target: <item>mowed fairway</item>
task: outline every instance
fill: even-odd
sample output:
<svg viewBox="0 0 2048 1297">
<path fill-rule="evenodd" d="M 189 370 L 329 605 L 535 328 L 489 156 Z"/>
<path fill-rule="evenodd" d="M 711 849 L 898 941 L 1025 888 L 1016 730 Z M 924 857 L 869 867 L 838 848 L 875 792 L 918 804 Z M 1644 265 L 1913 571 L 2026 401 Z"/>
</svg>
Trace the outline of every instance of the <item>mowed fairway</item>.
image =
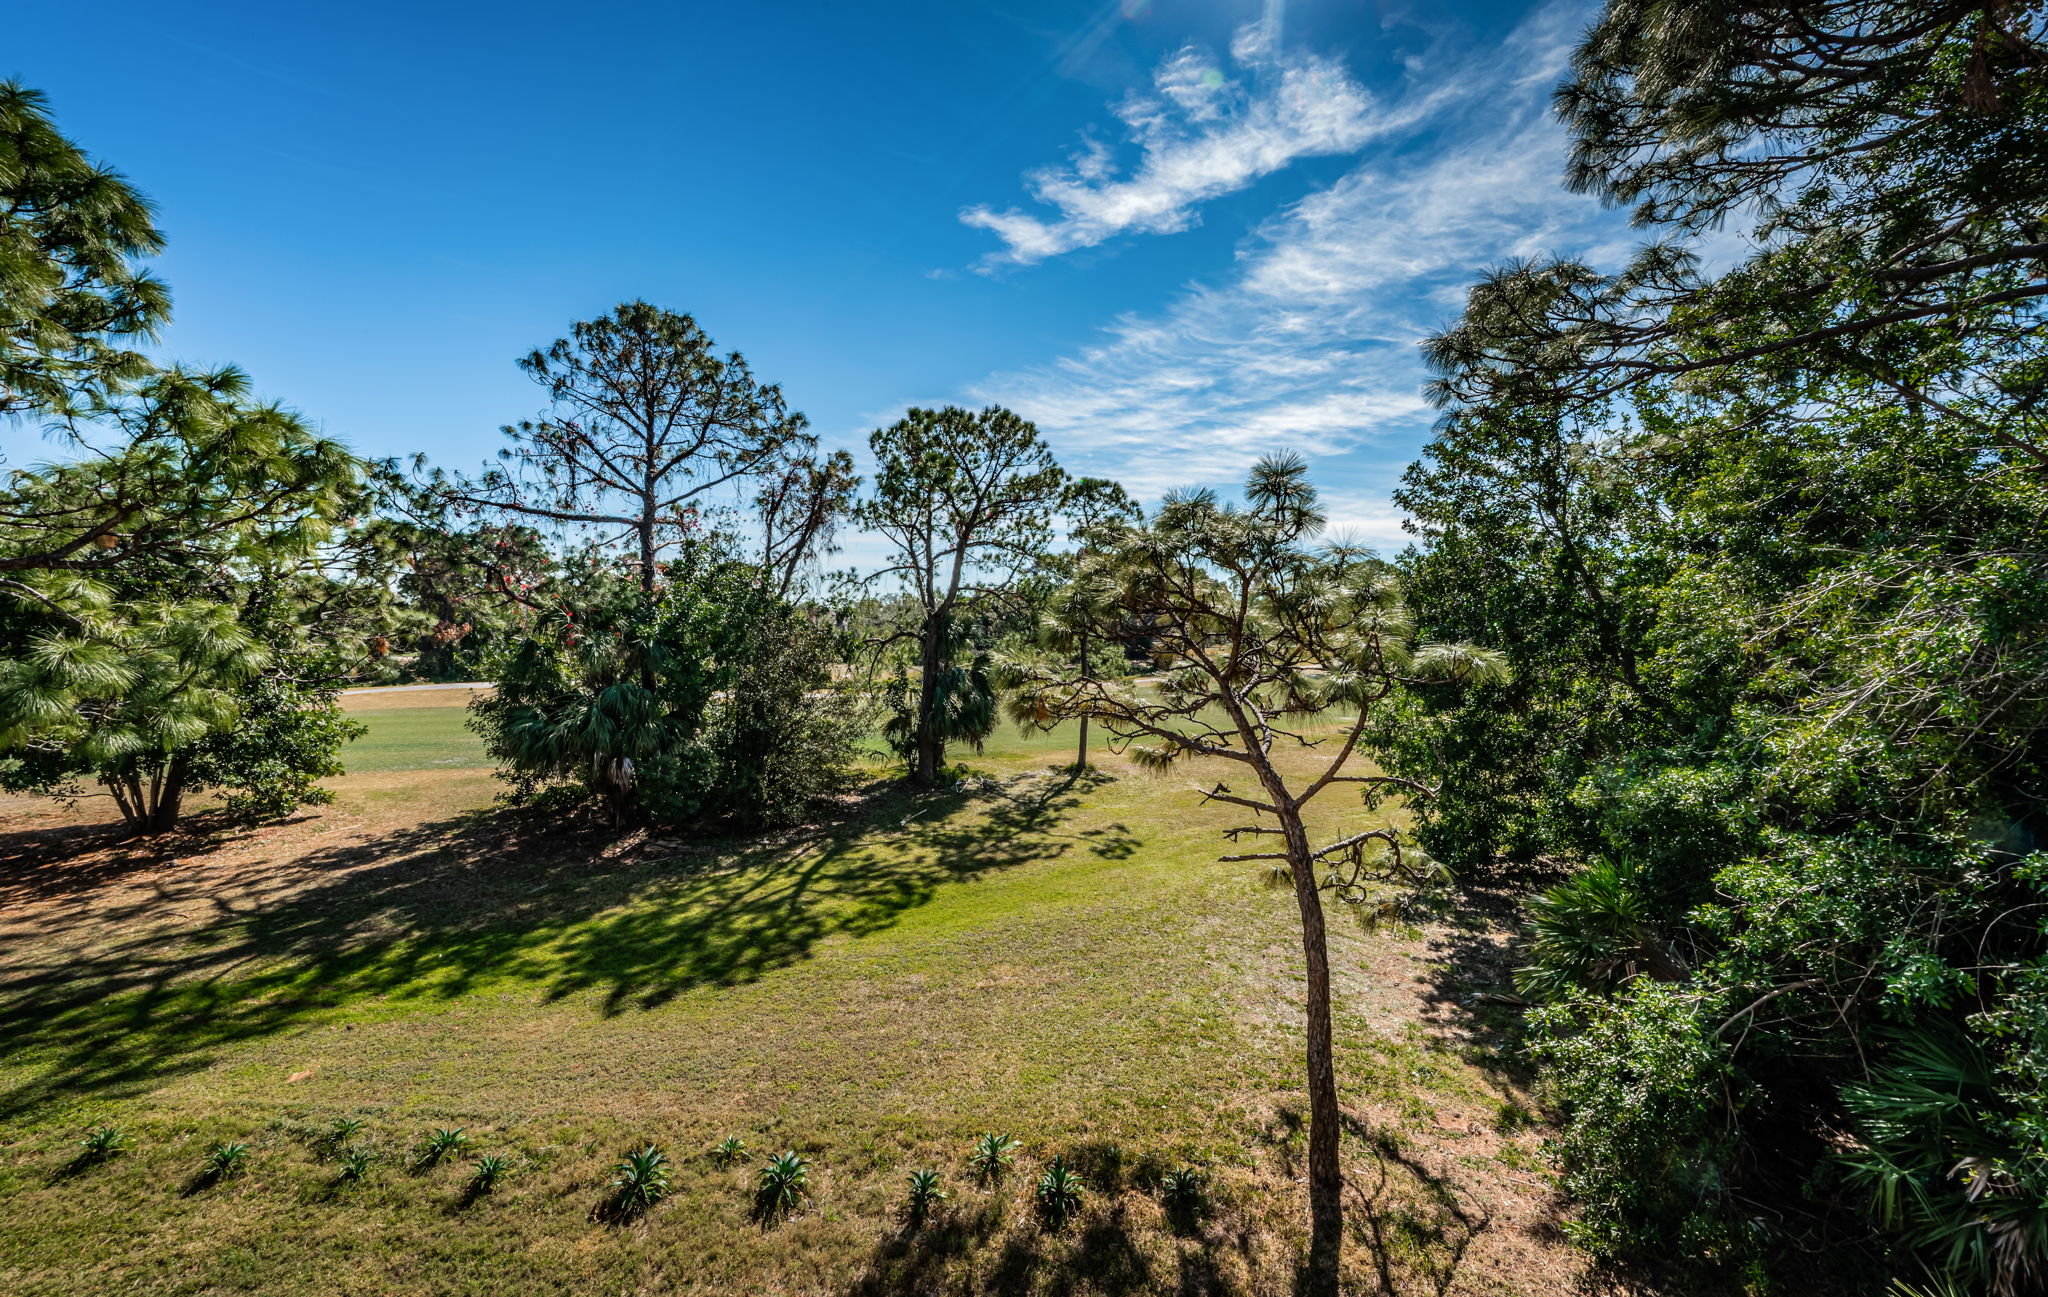
<svg viewBox="0 0 2048 1297">
<path fill-rule="evenodd" d="M 1208 770 L 1156 778 L 1109 757 L 1096 777 L 1055 771 L 1071 736 L 998 736 L 966 792 L 920 800 L 874 791 L 841 822 L 760 841 L 629 836 L 502 812 L 456 694 L 369 707 L 336 803 L 287 824 L 141 849 L 79 843 L 91 810 L 11 803 L 0 876 L 0 1293 L 1288 1293 L 1303 1240 L 1295 919 L 1289 895 L 1261 889 L 1256 868 L 1216 862 L 1227 820 L 1188 791 Z M 1555 1237 L 1536 1129 L 1454 1000 L 1496 953 L 1491 931 L 1471 918 L 1409 930 L 1338 928 L 1340 1071 L 1351 1115 L 1349 1281 L 1359 1292 L 1565 1292 L 1577 1268 Z M 652 1142 L 675 1159 L 675 1194 L 630 1224 L 592 1218 L 621 1153 Z M 760 1156 L 787 1147 L 811 1159 L 812 1196 L 788 1221 L 749 1218 Z M 1031 1182 L 1056 1152 L 1088 1177 L 1086 1208 L 1062 1232 L 1045 1231 L 1031 1213 Z M 345 1184 L 314 1133 L 348 1114 L 378 1157 L 364 1183 Z M 964 1153 L 980 1130 L 1012 1131 L 1023 1143 L 1014 1172 L 995 1185 L 971 1180 Z M 920 1233 L 897 1214 L 910 1170 L 937 1168 L 952 1198 Z M 1208 1208 L 1174 1218 L 1159 1203 L 1157 1175 L 1184 1163 L 1209 1172 Z M 243 1176 L 203 1186 L 192 1173 L 215 1139 L 252 1146 Z M 101 1165 L 74 1165 L 77 1141 L 96 1124 L 122 1127 L 134 1149 Z M 431 1128 L 461 1126 L 472 1152 L 436 1167 L 416 1166 L 412 1149 Z M 492 1194 L 465 1193 L 467 1156 L 504 1153 L 513 1168 Z M 708 1151 L 727 1135 L 746 1141 L 747 1161 L 721 1169 Z"/>
</svg>

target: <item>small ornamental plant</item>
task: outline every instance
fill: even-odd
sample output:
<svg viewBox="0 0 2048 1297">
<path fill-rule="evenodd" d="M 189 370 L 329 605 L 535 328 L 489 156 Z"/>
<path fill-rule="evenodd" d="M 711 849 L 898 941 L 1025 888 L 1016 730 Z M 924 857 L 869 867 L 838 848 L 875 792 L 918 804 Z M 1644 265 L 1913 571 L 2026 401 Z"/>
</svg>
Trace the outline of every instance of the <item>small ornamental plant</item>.
<svg viewBox="0 0 2048 1297">
<path fill-rule="evenodd" d="M 1159 1186 L 1162 1203 L 1170 1220 L 1176 1228 L 1184 1231 L 1194 1229 L 1208 1207 L 1207 1178 L 1198 1168 L 1182 1165 L 1169 1170 L 1161 1179 Z"/>
<path fill-rule="evenodd" d="M 794 1211 L 808 1191 L 809 1161 L 791 1149 L 771 1157 L 760 1170 L 756 1202 L 757 1214 L 766 1220 L 782 1217 Z"/>
<path fill-rule="evenodd" d="M 643 1149 L 629 1152 L 615 1165 L 610 1206 L 613 1213 L 621 1217 L 632 1217 L 644 1212 L 669 1194 L 671 1187 L 671 1166 L 667 1155 L 653 1144 Z"/>
<path fill-rule="evenodd" d="M 421 1144 L 419 1162 L 422 1167 L 432 1167 L 445 1158 L 457 1155 L 467 1149 L 471 1142 L 465 1127 L 450 1129 L 444 1128 L 432 1130 Z"/>
<path fill-rule="evenodd" d="M 94 1164 L 108 1160 L 126 1151 L 128 1147 L 128 1139 L 124 1132 L 114 1127 L 99 1127 L 90 1131 L 80 1143 L 79 1161 L 84 1164 Z"/>
<path fill-rule="evenodd" d="M 1056 1231 L 1063 1228 L 1080 1209 L 1086 1192 L 1085 1180 L 1068 1166 L 1062 1156 L 1055 1156 L 1040 1178 L 1036 1188 L 1036 1198 L 1040 1212 L 1048 1228 Z"/>
<path fill-rule="evenodd" d="M 975 1142 L 970 1151 L 968 1161 L 976 1176 L 985 1183 L 999 1183 L 1013 1162 L 1018 1141 L 1008 1133 L 983 1132 Z"/>
<path fill-rule="evenodd" d="M 365 1124 L 362 1119 L 347 1116 L 335 1118 L 320 1136 L 320 1142 L 330 1149 L 338 1151 L 348 1146 L 364 1128 Z"/>
<path fill-rule="evenodd" d="M 210 1146 L 199 1167 L 199 1178 L 202 1183 L 212 1183 L 235 1178 L 245 1170 L 252 1152 L 246 1142 L 218 1141 Z"/>
<path fill-rule="evenodd" d="M 934 1210 L 947 1199 L 948 1195 L 940 1186 L 940 1175 L 934 1170 L 918 1170 L 908 1176 L 908 1191 L 904 1205 L 904 1215 L 910 1229 L 920 1229 Z"/>
<path fill-rule="evenodd" d="M 500 1181 L 510 1170 L 510 1160 L 502 1155 L 487 1154 L 477 1158 L 472 1164 L 472 1173 L 468 1182 L 469 1190 L 480 1195 L 492 1192 Z"/>
</svg>

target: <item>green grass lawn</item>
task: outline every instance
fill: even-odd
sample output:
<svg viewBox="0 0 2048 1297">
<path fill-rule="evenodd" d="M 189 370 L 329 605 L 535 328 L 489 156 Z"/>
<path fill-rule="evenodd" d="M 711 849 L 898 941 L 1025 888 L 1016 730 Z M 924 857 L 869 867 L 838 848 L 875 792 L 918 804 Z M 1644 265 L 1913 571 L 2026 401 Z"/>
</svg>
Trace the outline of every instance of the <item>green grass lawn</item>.
<svg viewBox="0 0 2048 1297">
<path fill-rule="evenodd" d="M 481 738 L 465 726 L 466 709 L 460 706 L 424 705 L 363 712 L 355 716 L 369 731 L 346 746 L 343 752 L 344 767 L 351 773 L 408 770 L 490 768 Z"/>
<path fill-rule="evenodd" d="M 479 736 L 467 728 L 465 708 L 445 703 L 362 712 L 354 718 L 366 724 L 368 732 L 344 748 L 344 766 L 350 773 L 434 769 L 487 769 L 492 765 Z M 963 759 L 1005 762 L 1037 758 L 1052 761 L 1076 751 L 1078 725 L 1068 721 L 1049 731 L 1020 732 L 1014 725 L 1001 724 L 978 755 L 970 749 L 956 754 Z M 1098 726 L 1091 735 L 1091 755 L 1100 756 L 1106 752 L 1104 737 Z M 877 739 L 868 746 L 877 758 L 887 751 Z"/>
<path fill-rule="evenodd" d="M 301 822 L 188 852 L 174 864 L 113 853 L 76 878 L 48 879 L 0 928 L 0 1293 L 1287 1293 L 1303 1241 L 1294 918 L 1287 896 L 1258 889 L 1254 871 L 1217 862 L 1219 816 L 1197 810 L 1185 778 L 1064 776 L 1048 770 L 1070 739 L 1006 734 L 974 761 L 988 778 L 950 796 L 879 795 L 852 821 L 754 842 L 682 837 L 619 844 L 600 832 L 478 809 L 491 791 L 456 706 L 370 712 L 335 807 Z M 1502 1135 L 1516 1099 L 1456 1044 L 1399 1020 L 1421 975 L 1394 933 L 1338 932 L 1344 990 L 1340 1071 L 1355 1114 L 1352 1278 L 1361 1290 L 1551 1292 L 1545 1273 L 1513 1260 L 1520 1235 L 1489 1229 L 1503 1177 L 1527 1175 L 1534 1135 Z M 654 1142 L 676 1160 L 676 1193 L 637 1221 L 594 1217 L 620 1154 Z M 812 1196 L 792 1219 L 763 1225 L 748 1214 L 758 1157 L 789 1147 L 812 1160 Z M 465 1194 L 463 1167 L 412 1165 L 411 1149 L 430 1128 L 454 1126 L 514 1168 L 493 1194 Z M 1032 1215 L 1030 1181 L 1055 1152 L 1078 1164 L 1092 1188 L 1079 1220 L 1050 1233 Z M 360 1116 L 375 1163 L 365 1183 L 347 1186 L 314 1133 L 341 1115 Z M 998 1185 L 972 1182 L 963 1155 L 980 1130 L 1012 1131 L 1024 1142 L 1016 1172 Z M 908 1173 L 935 1167 L 953 1196 L 932 1226 L 910 1235 L 896 1213 Z M 1157 1175 L 1179 1163 L 1206 1169 L 1212 1202 L 1198 1218 L 1172 1218 L 1157 1199 Z M 251 1144 L 246 1175 L 206 1185 L 193 1172 L 213 1140 Z M 102 1123 L 128 1131 L 133 1151 L 91 1167 L 72 1159 L 84 1130 Z M 707 1150 L 726 1135 L 746 1140 L 749 1164 L 718 1169 Z"/>
</svg>

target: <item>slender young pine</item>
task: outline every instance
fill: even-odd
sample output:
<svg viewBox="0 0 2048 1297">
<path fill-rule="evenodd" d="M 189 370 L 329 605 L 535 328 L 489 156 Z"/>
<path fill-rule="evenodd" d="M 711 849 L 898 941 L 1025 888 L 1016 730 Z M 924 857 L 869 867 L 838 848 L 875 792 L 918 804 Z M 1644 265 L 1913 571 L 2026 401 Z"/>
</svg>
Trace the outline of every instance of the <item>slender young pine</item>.
<svg viewBox="0 0 2048 1297">
<path fill-rule="evenodd" d="M 1390 827 L 1366 827 L 1319 846 L 1312 842 L 1303 817 L 1308 803 L 1339 784 L 1359 787 L 1368 811 L 1387 793 L 1430 794 L 1420 783 L 1352 768 L 1362 742 L 1390 694 L 1438 680 L 1498 678 L 1505 670 L 1498 655 L 1464 644 L 1414 644 L 1414 625 L 1392 576 L 1369 556 L 1340 546 L 1311 547 L 1324 522 L 1301 458 L 1288 456 L 1264 460 L 1251 472 L 1245 509 L 1222 505 L 1207 491 L 1170 496 L 1148 525 L 1126 527 L 1082 563 L 1076 580 L 1097 590 L 1065 605 L 1071 635 L 1084 622 L 1098 635 L 1147 637 L 1165 682 L 1155 691 L 1142 690 L 1063 655 L 1032 653 L 1007 662 L 1011 715 L 1027 725 L 1090 717 L 1110 736 L 1110 746 L 1158 769 L 1194 756 L 1224 760 L 1242 766 L 1249 787 L 1220 781 L 1198 790 L 1203 800 L 1251 811 L 1254 822 L 1223 830 L 1231 840 L 1271 841 L 1275 849 L 1223 856 L 1226 861 L 1268 861 L 1293 893 L 1299 912 L 1307 984 L 1305 1054 L 1310 1117 L 1309 1180 L 1312 1233 L 1307 1292 L 1336 1294 L 1342 1223 L 1338 1104 L 1334 1072 L 1324 891 L 1361 906 L 1379 884 L 1420 881 L 1434 866 Z M 1308 774 L 1278 759 L 1278 749 L 1310 753 Z M 1313 737 L 1306 731 L 1336 723 L 1337 735 Z"/>
</svg>

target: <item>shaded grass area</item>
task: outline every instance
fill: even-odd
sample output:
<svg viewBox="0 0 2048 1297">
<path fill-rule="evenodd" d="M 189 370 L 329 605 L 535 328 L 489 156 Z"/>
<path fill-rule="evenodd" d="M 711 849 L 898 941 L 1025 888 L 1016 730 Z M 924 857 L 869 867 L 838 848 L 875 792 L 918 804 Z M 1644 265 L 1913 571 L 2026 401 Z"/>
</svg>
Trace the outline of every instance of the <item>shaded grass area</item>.
<svg viewBox="0 0 2048 1297">
<path fill-rule="evenodd" d="M 1069 776 L 994 750 L 981 759 L 990 777 L 938 798 L 879 793 L 851 820 L 766 841 L 632 839 L 480 809 L 489 777 L 446 770 L 346 779 L 331 813 L 171 863 L 140 859 L 92 875 L 89 903 L 32 905 L 5 920 L 0 968 L 0 1292 L 306 1292 L 1287 1293 L 1302 1243 L 1292 914 L 1283 897 L 1257 891 L 1241 867 L 1216 863 L 1216 827 L 1177 780 Z M 1507 1281 L 1469 1259 L 1473 1241 L 1498 1237 L 1477 1197 L 1405 1141 L 1460 1114 L 1482 1121 L 1504 1101 L 1482 1075 L 1426 1035 L 1375 1028 L 1350 1016 L 1340 1062 L 1352 1103 L 1387 1115 L 1353 1130 L 1353 1278 L 1363 1291 L 1553 1291 L 1540 1269 Z M 714 1167 L 707 1150 L 732 1134 L 758 1155 L 792 1146 L 813 1159 L 813 1197 L 792 1220 L 765 1228 L 749 1218 L 752 1166 Z M 609 1226 L 591 1219 L 617 1156 L 652 1141 L 678 1158 L 677 1194 L 635 1221 Z M 465 1193 L 460 1165 L 412 1170 L 408 1152 L 430 1126 L 459 1126 L 515 1168 L 492 1194 Z M 1056 1151 L 1079 1166 L 1093 1189 L 1079 1219 L 1048 1234 L 1029 1211 L 1029 1178 Z M 980 1129 L 1012 1130 L 1026 1141 L 1017 1172 L 999 1186 L 970 1183 L 963 1154 Z M 347 1185 L 315 1132 L 341 1114 L 361 1115 L 376 1170 Z M 1197 1221 L 1171 1219 L 1157 1199 L 1158 1176 L 1181 1162 L 1209 1168 L 1213 1200 Z M 906 1232 L 897 1210 L 909 1169 L 938 1167 L 954 1199 L 925 1231 Z M 214 1139 L 252 1143 L 248 1174 L 179 1195 Z M 132 1132 L 134 1151 L 63 1176 L 85 1127 L 107 1122 Z M 1518 1148 L 1484 1135 L 1466 1152 L 1483 1180 Z M 1384 939 L 1343 933 L 1339 956 L 1360 965 Z"/>
</svg>

